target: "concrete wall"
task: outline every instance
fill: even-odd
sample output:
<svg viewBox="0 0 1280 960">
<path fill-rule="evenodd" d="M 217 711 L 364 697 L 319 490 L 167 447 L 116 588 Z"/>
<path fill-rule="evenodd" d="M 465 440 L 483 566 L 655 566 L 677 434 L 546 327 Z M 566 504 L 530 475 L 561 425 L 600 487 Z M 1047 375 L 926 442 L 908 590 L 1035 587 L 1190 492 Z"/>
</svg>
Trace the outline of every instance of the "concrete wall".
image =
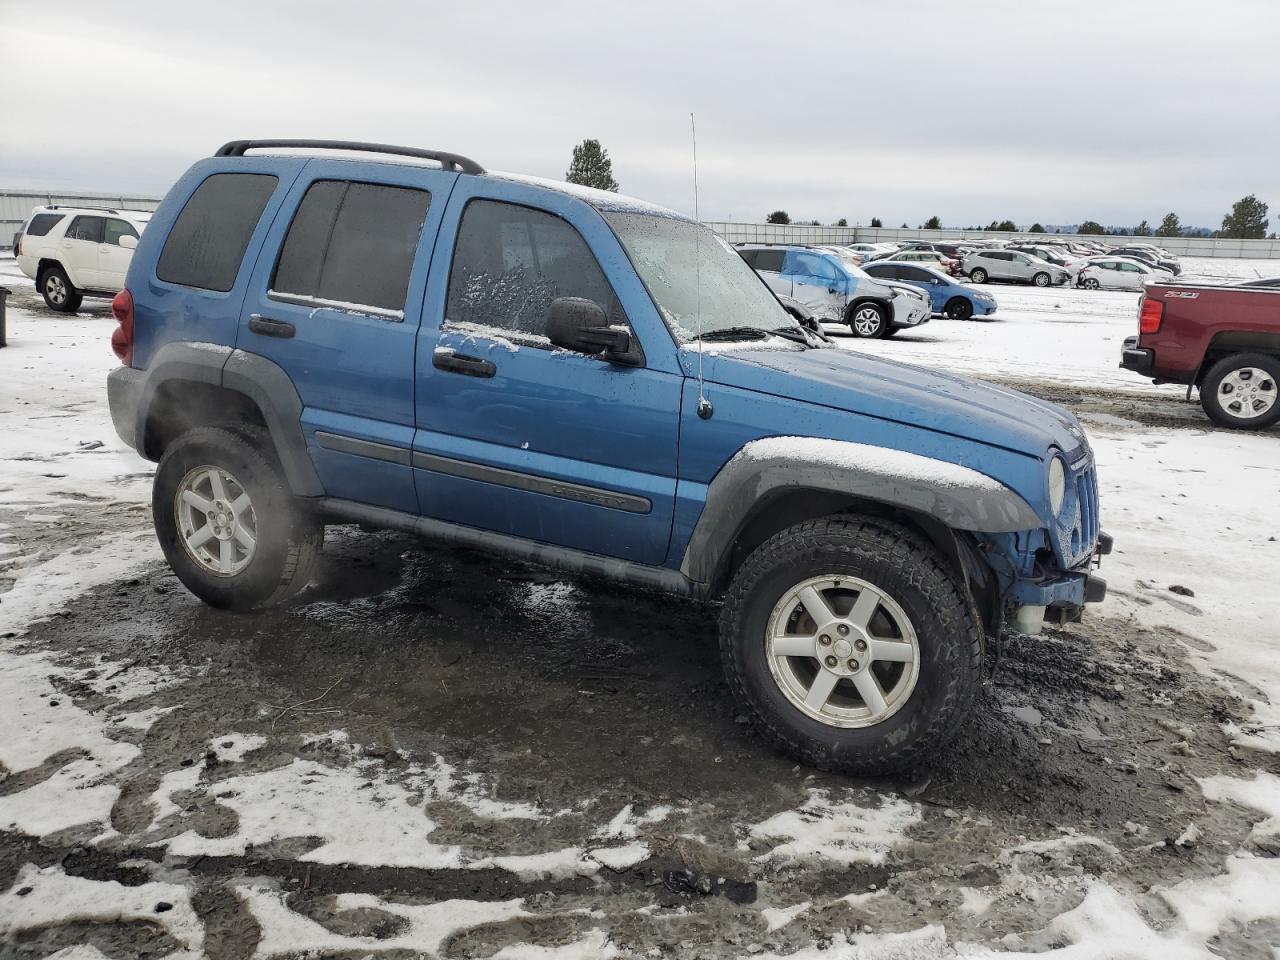
<svg viewBox="0 0 1280 960">
<path fill-rule="evenodd" d="M 814 244 L 844 244 L 859 242 L 934 240 L 953 241 L 969 238 L 980 239 L 1030 238 L 1031 234 L 988 231 L 968 231 L 951 229 L 929 230 L 893 228 L 846 227 L 708 222 L 709 226 L 730 243 L 747 242 Z M 1261 259 L 1280 258 L 1280 240 L 1236 240 L 1205 238 L 1177 238 L 1080 236 L 1076 238 L 1119 245 L 1132 240 L 1155 243 L 1180 256 Z M 1068 239 L 1072 235 L 1050 234 L 1046 236 Z"/>
<path fill-rule="evenodd" d="M 116 194 L 19 190 L 0 190 L 0 249 L 11 249 L 14 234 L 35 207 L 46 205 L 56 205 L 141 210 L 154 210 L 160 202 L 159 197 Z"/>
</svg>

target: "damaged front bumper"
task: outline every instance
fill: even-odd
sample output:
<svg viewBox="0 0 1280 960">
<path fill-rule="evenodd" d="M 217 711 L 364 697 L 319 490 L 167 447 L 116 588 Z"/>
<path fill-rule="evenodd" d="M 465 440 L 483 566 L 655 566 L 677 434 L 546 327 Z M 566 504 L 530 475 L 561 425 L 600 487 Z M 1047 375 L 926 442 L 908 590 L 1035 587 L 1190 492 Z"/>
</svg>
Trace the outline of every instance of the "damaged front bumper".
<svg viewBox="0 0 1280 960">
<path fill-rule="evenodd" d="M 1011 625 L 1021 633 L 1036 635 L 1045 621 L 1061 624 L 1080 620 L 1085 605 L 1104 601 L 1107 591 L 1106 581 L 1088 571 L 1100 564 L 1102 558 L 1113 550 L 1113 538 L 1105 533 L 1099 533 L 1094 551 L 1084 569 L 1064 572 L 1056 576 L 1038 580 L 1018 580 L 1011 589 L 1007 597 L 1012 607 Z"/>
</svg>

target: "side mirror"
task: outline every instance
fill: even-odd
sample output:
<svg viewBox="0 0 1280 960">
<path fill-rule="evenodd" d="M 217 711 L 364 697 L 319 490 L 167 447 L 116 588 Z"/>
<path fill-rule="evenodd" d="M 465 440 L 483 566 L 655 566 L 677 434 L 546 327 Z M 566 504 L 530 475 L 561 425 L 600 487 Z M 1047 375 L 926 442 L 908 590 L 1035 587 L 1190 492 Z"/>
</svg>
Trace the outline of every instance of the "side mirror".
<svg viewBox="0 0 1280 960">
<path fill-rule="evenodd" d="M 630 332 L 623 327 L 610 325 L 604 307 L 588 298 L 560 297 L 552 301 L 546 326 L 546 334 L 554 346 L 588 355 L 603 355 L 606 360 L 627 365 L 640 365 L 642 358 L 638 350 L 634 349 Z"/>
<path fill-rule="evenodd" d="M 120 237 L 118 243 L 122 248 L 132 250 L 137 248 L 138 244 L 138 238 L 132 235 L 127 234 Z"/>
</svg>

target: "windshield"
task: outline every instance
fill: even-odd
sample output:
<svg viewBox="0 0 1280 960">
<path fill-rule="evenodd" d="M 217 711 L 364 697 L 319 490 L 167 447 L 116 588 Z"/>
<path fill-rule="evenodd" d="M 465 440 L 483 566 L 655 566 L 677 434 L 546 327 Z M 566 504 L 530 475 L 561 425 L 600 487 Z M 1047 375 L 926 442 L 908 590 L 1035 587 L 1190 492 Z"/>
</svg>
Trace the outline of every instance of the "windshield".
<svg viewBox="0 0 1280 960">
<path fill-rule="evenodd" d="M 729 245 L 707 227 L 687 221 L 644 214 L 613 212 L 603 212 L 622 244 L 673 334 L 683 342 L 699 336 L 741 327 L 769 331 L 798 326 L 748 264 Z"/>
</svg>

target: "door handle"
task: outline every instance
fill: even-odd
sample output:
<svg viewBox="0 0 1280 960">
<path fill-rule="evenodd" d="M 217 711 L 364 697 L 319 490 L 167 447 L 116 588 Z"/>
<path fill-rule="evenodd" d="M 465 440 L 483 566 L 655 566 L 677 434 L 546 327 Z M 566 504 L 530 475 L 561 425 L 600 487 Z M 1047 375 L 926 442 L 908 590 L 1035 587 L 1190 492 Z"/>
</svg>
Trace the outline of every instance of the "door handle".
<svg viewBox="0 0 1280 960">
<path fill-rule="evenodd" d="M 263 335 L 284 338 L 293 338 L 296 332 L 295 324 L 285 321 L 277 320 L 254 314 L 250 316 L 249 325 L 250 331 Z"/>
<path fill-rule="evenodd" d="M 474 377 L 491 378 L 496 374 L 496 365 L 491 361 L 480 358 L 459 354 L 451 348 L 437 347 L 433 353 L 433 366 L 438 369 Z"/>
</svg>

